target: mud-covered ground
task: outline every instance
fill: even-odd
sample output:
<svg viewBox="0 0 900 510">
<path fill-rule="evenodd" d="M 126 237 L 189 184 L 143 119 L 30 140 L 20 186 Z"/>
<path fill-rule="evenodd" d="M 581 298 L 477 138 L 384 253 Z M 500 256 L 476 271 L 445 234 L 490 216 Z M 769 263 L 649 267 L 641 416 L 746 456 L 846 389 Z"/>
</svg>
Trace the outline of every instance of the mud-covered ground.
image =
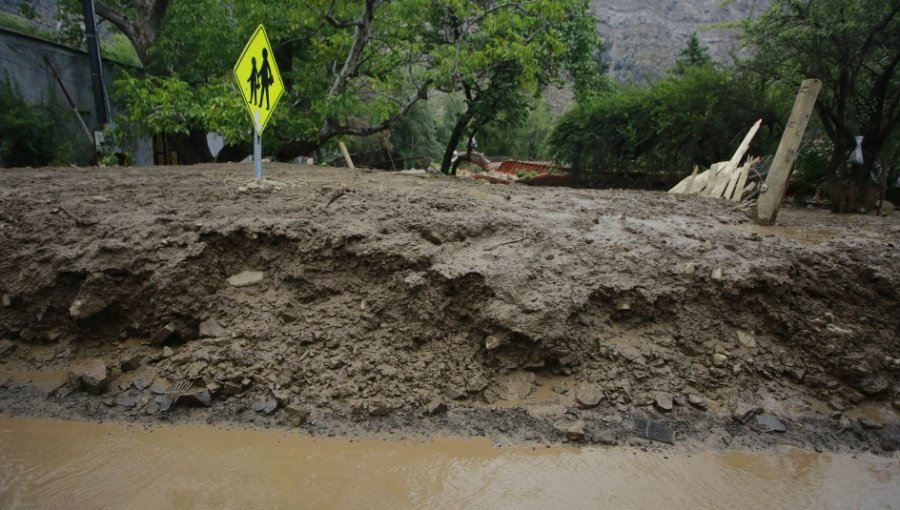
<svg viewBox="0 0 900 510">
<path fill-rule="evenodd" d="M 740 208 L 724 201 L 646 192 L 581 190 L 492 185 L 473 180 L 267 164 L 265 185 L 255 185 L 248 164 L 134 169 L 14 169 L 0 172 L 0 411 L 8 414 L 130 420 L 146 423 L 200 421 L 293 427 L 317 434 L 486 435 L 501 443 L 564 441 L 609 444 L 646 444 L 632 430 L 634 415 L 648 417 L 674 429 L 676 443 L 731 448 L 787 444 L 817 449 L 894 451 L 900 440 L 900 217 L 836 216 L 820 211 L 784 208 L 775 227 L 755 227 Z M 191 388 L 163 412 L 166 389 L 179 382 Z"/>
</svg>

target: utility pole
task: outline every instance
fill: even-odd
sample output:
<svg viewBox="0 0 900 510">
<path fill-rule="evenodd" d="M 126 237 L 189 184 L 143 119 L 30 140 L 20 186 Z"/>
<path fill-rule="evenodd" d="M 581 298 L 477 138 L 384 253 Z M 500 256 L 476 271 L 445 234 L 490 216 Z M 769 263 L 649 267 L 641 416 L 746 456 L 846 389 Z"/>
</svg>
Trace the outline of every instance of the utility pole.
<svg viewBox="0 0 900 510">
<path fill-rule="evenodd" d="M 111 122 L 110 107 L 103 77 L 103 72 L 99 41 L 97 35 L 95 9 L 94 0 L 83 0 L 83 9 L 86 40 L 89 56 L 97 122 L 101 127 Z"/>
</svg>

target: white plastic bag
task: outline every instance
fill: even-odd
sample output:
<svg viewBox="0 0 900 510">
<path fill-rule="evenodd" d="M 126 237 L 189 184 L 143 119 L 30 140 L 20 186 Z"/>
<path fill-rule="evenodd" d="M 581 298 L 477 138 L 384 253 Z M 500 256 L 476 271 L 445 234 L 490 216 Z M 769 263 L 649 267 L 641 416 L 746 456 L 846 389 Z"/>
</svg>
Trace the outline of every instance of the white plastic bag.
<svg viewBox="0 0 900 510">
<path fill-rule="evenodd" d="M 849 163 L 857 165 L 863 165 L 863 157 L 862 146 L 863 136 L 855 136 L 856 144 L 856 148 L 851 154 L 849 158 Z"/>
</svg>

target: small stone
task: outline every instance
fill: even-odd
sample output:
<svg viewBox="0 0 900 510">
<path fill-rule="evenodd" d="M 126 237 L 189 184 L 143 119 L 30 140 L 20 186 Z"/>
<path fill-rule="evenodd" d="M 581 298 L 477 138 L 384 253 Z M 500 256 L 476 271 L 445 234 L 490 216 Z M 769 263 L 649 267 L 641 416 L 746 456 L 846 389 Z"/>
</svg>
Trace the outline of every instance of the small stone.
<svg viewBox="0 0 900 510">
<path fill-rule="evenodd" d="M 17 348 L 16 344 L 8 340 L 0 340 L 0 357 L 4 356 L 9 353 L 11 353 Z"/>
<path fill-rule="evenodd" d="M 181 404 L 193 407 L 209 407 L 211 404 L 211 395 L 208 389 L 204 387 L 201 389 L 193 388 L 188 392 L 178 397 L 177 402 Z"/>
<path fill-rule="evenodd" d="M 721 281 L 723 278 L 723 270 L 720 268 L 715 268 L 714 270 L 713 268 L 711 275 L 711 279 L 717 281 Z"/>
<path fill-rule="evenodd" d="M 600 386 L 596 385 L 586 385 L 579 387 L 576 393 L 576 400 L 579 405 L 579 408 L 586 409 L 593 408 L 600 404 L 605 398 L 605 394 Z"/>
<path fill-rule="evenodd" d="M 136 390 L 144 390 L 147 388 L 153 383 L 153 379 L 148 375 L 138 375 L 132 380 L 132 384 Z"/>
<path fill-rule="evenodd" d="M 716 367 L 721 368 L 725 366 L 727 361 L 727 356 L 723 354 L 719 353 L 715 353 L 711 356 L 712 364 Z"/>
<path fill-rule="evenodd" d="M 754 416 L 762 412 L 762 409 L 755 405 L 743 402 L 739 402 L 732 413 L 732 419 L 744 423 Z"/>
<path fill-rule="evenodd" d="M 105 363 L 101 360 L 96 358 L 84 362 L 72 367 L 69 371 L 69 382 L 77 389 L 83 389 L 91 393 L 100 394 L 106 390 L 109 382 L 109 374 Z"/>
<path fill-rule="evenodd" d="M 377 367 L 378 372 L 383 376 L 388 377 L 392 377 L 397 375 L 398 371 L 395 367 L 390 365 L 386 364 L 382 364 Z"/>
<path fill-rule="evenodd" d="M 150 393 L 157 395 L 164 395 L 171 385 L 171 384 L 167 379 L 163 378 L 159 378 L 154 380 L 150 387 Z"/>
<path fill-rule="evenodd" d="M 568 441 L 579 442 L 583 441 L 585 438 L 584 424 L 581 420 L 570 425 L 565 426 L 558 428 L 563 434 Z"/>
<path fill-rule="evenodd" d="M 502 345 L 502 340 L 499 336 L 495 335 L 490 335 L 485 338 L 485 346 L 488 350 L 492 350 L 497 348 Z"/>
<path fill-rule="evenodd" d="M 283 389 L 279 390 L 273 390 L 272 393 L 273 396 L 279 405 L 283 407 L 289 403 L 291 398 L 291 394 L 290 391 Z"/>
<path fill-rule="evenodd" d="M 426 229 L 421 232 L 422 237 L 433 244 L 437 245 L 441 245 L 444 241 L 440 235 L 434 230 Z"/>
<path fill-rule="evenodd" d="M 3 294 L 1 298 L 0 296 L 0 301 L 2 301 L 2 305 L 4 308 L 8 308 L 12 306 L 12 299 L 10 295 L 8 294 Z"/>
<path fill-rule="evenodd" d="M 381 403 L 377 403 L 370 406 L 368 412 L 370 416 L 378 417 L 382 417 L 386 416 L 391 413 L 391 409 L 388 405 Z"/>
<path fill-rule="evenodd" d="M 221 338 L 227 336 L 227 331 L 214 319 L 210 318 L 200 323 L 199 330 L 199 338 Z"/>
<path fill-rule="evenodd" d="M 597 444 L 609 446 L 614 446 L 618 444 L 618 440 L 613 432 L 608 430 L 601 431 L 595 432 L 590 435 L 590 439 L 592 443 Z"/>
<path fill-rule="evenodd" d="M 137 400 L 135 397 L 122 394 L 117 397 L 115 401 L 117 405 L 124 407 L 132 408 L 137 405 Z"/>
<path fill-rule="evenodd" d="M 434 399 L 427 404 L 425 409 L 425 413 L 430 416 L 446 413 L 448 408 L 446 404 L 442 400 L 438 399 Z"/>
<path fill-rule="evenodd" d="M 655 404 L 657 408 L 663 411 L 671 411 L 673 407 L 673 398 L 672 394 L 665 392 L 656 392 L 655 397 Z"/>
<path fill-rule="evenodd" d="M 158 402 L 152 401 L 146 405 L 144 409 L 144 414 L 149 415 L 154 415 L 160 413 L 160 408 Z"/>
<path fill-rule="evenodd" d="M 295 426 L 301 425 L 307 421 L 310 415 L 310 411 L 308 409 L 295 404 L 291 404 L 284 407 L 285 412 Z"/>
<path fill-rule="evenodd" d="M 741 330 L 737 330 L 737 337 L 738 341 L 743 347 L 748 348 L 756 348 L 757 344 L 754 337 L 751 333 Z"/>
<path fill-rule="evenodd" d="M 266 399 L 268 400 L 257 401 L 252 404 L 251 409 L 256 412 L 268 415 L 274 412 L 278 407 L 278 402 L 273 399 Z"/>
<path fill-rule="evenodd" d="M 150 338 L 150 344 L 156 346 L 162 345 L 172 340 L 174 340 L 177 335 L 177 327 L 173 322 L 169 322 L 155 334 Z"/>
<path fill-rule="evenodd" d="M 123 359 L 120 363 L 120 367 L 123 372 L 129 372 L 135 370 L 140 367 L 144 357 L 139 354 L 135 354 Z"/>
<path fill-rule="evenodd" d="M 174 352 L 170 347 L 166 346 L 163 349 L 162 354 L 162 358 L 170 358 L 174 356 Z"/>
<path fill-rule="evenodd" d="M 768 414 L 760 414 L 755 417 L 757 426 L 765 432 L 786 432 L 786 427 L 780 420 L 773 416 Z"/>
<path fill-rule="evenodd" d="M 875 430 L 883 428 L 884 424 L 880 420 L 867 416 L 861 416 L 856 419 L 864 429 Z"/>
<path fill-rule="evenodd" d="M 228 283 L 235 287 L 245 287 L 254 285 L 263 281 L 264 277 L 264 273 L 259 271 L 245 271 L 227 278 Z"/>
<path fill-rule="evenodd" d="M 690 394 L 688 397 L 688 403 L 694 407 L 702 410 L 707 408 L 707 405 L 705 399 L 699 395 L 695 394 Z"/>
</svg>

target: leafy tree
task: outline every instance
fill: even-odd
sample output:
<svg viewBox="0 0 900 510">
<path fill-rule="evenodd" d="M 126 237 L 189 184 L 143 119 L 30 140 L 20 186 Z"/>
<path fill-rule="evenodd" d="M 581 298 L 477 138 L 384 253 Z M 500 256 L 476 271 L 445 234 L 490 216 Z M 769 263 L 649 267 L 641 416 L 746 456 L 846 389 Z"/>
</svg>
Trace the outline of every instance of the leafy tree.
<svg viewBox="0 0 900 510">
<path fill-rule="evenodd" d="M 484 126 L 493 123 L 515 125 L 523 121 L 534 98 L 549 84 L 560 81 L 567 70 L 579 81 L 575 89 L 580 92 L 589 78 L 597 75 L 599 70 L 595 57 L 599 45 L 593 23 L 585 22 L 590 19 L 587 2 L 580 0 L 513 2 L 459 0 L 452 2 L 433 2 L 427 11 L 425 27 L 431 27 L 426 36 L 429 75 L 441 92 L 461 92 L 464 106 L 456 115 L 441 163 L 441 172 L 453 173 L 452 156 L 464 138 L 470 142 Z"/>
<path fill-rule="evenodd" d="M 776 0 L 758 19 L 748 21 L 745 32 L 747 42 L 757 51 L 751 66 L 763 77 L 795 87 L 804 78 L 818 78 L 824 82 L 816 104 L 816 110 L 832 147 L 825 174 L 834 211 L 852 212 L 867 208 L 872 200 L 872 183 L 878 172 L 875 166 L 881 153 L 890 142 L 900 121 L 900 43 L 900 0 Z M 856 135 L 863 136 L 864 164 L 847 166 L 848 153 L 854 148 Z"/>
<path fill-rule="evenodd" d="M 687 45 L 680 52 L 672 72 L 677 75 L 683 75 L 690 68 L 702 67 L 713 64 L 710 56 L 707 48 L 701 45 L 696 33 L 692 33 Z"/>
</svg>

